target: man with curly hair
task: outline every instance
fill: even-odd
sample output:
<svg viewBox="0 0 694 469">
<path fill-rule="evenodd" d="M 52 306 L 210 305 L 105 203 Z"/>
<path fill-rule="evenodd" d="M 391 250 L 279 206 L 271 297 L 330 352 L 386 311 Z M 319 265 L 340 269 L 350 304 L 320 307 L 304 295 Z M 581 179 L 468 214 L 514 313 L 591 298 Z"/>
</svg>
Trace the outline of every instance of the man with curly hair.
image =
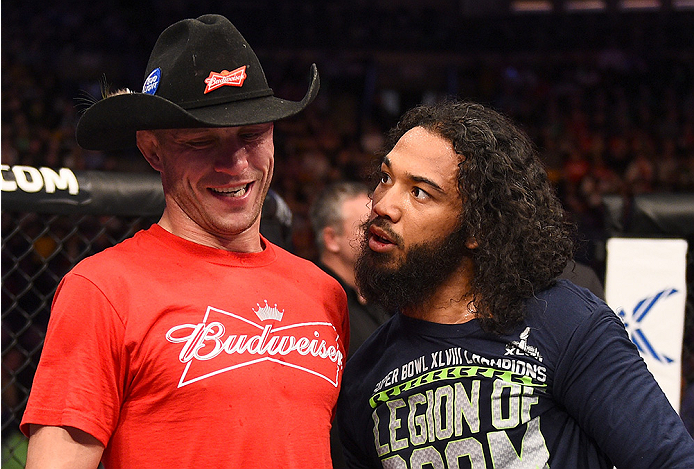
<svg viewBox="0 0 694 469">
<path fill-rule="evenodd" d="M 396 315 L 370 337 L 347 364 L 338 410 L 341 437 L 349 467 L 420 468 L 549 468 L 694 468 L 694 443 L 637 352 L 618 317 L 595 295 L 559 277 L 572 256 L 571 228 L 530 140 L 505 117 L 479 104 L 451 101 L 431 106 L 420 106 L 406 113 L 391 134 L 390 150 L 383 158 L 356 274 L 361 293 Z"/>
</svg>

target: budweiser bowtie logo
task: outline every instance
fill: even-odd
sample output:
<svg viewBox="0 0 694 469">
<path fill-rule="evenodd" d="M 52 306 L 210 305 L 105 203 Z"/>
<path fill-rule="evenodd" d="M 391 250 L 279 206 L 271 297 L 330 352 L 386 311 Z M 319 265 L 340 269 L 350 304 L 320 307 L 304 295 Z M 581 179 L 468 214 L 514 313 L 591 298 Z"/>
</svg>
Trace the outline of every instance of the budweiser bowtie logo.
<svg viewBox="0 0 694 469">
<path fill-rule="evenodd" d="M 210 75 L 204 81 L 207 85 L 204 92 L 206 94 L 225 85 L 232 86 L 241 87 L 247 76 L 245 72 L 247 66 L 244 65 L 230 72 L 224 69 L 221 73 L 214 72 L 210 72 Z"/>
<path fill-rule="evenodd" d="M 261 322 L 272 320 L 272 324 L 262 325 L 241 316 L 208 306 L 202 322 L 195 324 L 183 324 L 172 327 L 166 334 L 166 339 L 172 343 L 183 343 L 178 359 L 185 365 L 178 387 L 182 386 L 242 367 L 269 361 L 315 375 L 337 387 L 339 374 L 343 366 L 343 354 L 338 343 L 339 337 L 334 326 L 328 322 L 310 322 L 281 326 L 276 325 L 284 316 L 276 307 L 270 307 L 266 301 L 264 306 L 254 310 Z"/>
</svg>

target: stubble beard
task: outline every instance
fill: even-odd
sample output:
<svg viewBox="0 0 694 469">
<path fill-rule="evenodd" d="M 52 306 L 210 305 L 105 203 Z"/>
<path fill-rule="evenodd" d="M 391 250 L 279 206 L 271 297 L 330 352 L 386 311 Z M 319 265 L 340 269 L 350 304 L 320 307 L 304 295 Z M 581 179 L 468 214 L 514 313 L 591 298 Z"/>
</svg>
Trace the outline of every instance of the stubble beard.
<svg viewBox="0 0 694 469">
<path fill-rule="evenodd" d="M 459 227 L 441 239 L 415 245 L 407 249 L 404 260 L 397 262 L 391 253 L 381 253 L 372 251 L 368 245 L 368 229 L 373 223 L 383 226 L 384 223 L 376 219 L 363 224 L 362 248 L 355 267 L 356 282 L 360 292 L 367 301 L 379 304 L 390 314 L 408 309 L 414 309 L 423 306 L 437 290 L 460 267 L 464 257 L 468 257 L 472 254 L 465 244 L 468 237 L 463 229 Z"/>
</svg>

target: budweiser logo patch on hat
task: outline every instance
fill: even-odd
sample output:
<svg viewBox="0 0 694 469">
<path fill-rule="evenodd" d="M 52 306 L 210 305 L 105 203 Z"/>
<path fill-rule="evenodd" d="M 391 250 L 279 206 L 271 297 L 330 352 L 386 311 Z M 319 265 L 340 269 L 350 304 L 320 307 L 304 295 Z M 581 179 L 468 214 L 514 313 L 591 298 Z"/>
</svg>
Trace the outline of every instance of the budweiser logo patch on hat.
<svg viewBox="0 0 694 469">
<path fill-rule="evenodd" d="M 230 72 L 224 69 L 221 73 L 214 72 L 210 72 L 210 76 L 203 81 L 207 84 L 204 94 L 208 93 L 223 86 L 234 86 L 241 87 L 247 76 L 245 72 L 247 67 L 244 65 Z"/>
</svg>

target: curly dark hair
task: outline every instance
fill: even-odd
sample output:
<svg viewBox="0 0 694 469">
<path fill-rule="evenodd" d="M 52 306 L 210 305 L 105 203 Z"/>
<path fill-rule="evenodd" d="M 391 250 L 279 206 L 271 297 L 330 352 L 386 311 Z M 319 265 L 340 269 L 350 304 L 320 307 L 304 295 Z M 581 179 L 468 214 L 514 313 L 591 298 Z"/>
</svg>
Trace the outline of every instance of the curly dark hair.
<svg viewBox="0 0 694 469">
<path fill-rule="evenodd" d="M 470 292 L 482 327 L 487 331 L 500 334 L 507 332 L 522 321 L 525 315 L 524 301 L 552 285 L 573 255 L 572 226 L 548 179 L 543 165 L 531 140 L 507 118 L 499 113 L 480 104 L 460 101 L 447 101 L 436 104 L 419 106 L 407 111 L 388 135 L 388 148 L 392 149 L 399 139 L 410 129 L 420 126 L 450 141 L 461 158 L 459 165 L 458 188 L 464 202 L 461 217 L 462 229 L 476 240 L 479 245 L 472 253 L 475 269 Z"/>
</svg>

